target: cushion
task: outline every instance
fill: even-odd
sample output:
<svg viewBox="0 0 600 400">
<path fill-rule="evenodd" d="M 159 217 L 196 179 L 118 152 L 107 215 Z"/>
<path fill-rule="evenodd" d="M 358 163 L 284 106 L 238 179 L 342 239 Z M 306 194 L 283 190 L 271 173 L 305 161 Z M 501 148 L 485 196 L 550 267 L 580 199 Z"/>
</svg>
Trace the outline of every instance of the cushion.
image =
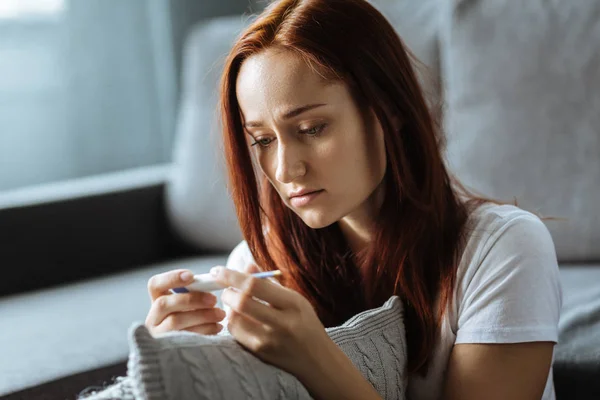
<svg viewBox="0 0 600 400">
<path fill-rule="evenodd" d="M 441 118 L 441 90 L 439 42 L 441 15 L 440 8 L 441 0 L 422 0 L 418 1 L 404 0 L 369 0 L 373 5 L 389 20 L 405 44 L 421 63 L 414 64 L 421 82 L 424 93 L 436 117 Z"/>
<path fill-rule="evenodd" d="M 199 249 L 215 251 L 229 251 L 242 239 L 233 204 L 226 190 L 226 178 L 225 165 L 222 158 L 222 144 L 219 120 L 217 89 L 225 58 L 238 35 L 247 24 L 241 16 L 216 18 L 200 24 L 192 31 L 185 45 L 182 78 L 182 93 L 178 118 L 176 135 L 174 140 L 173 169 L 166 191 L 166 201 L 167 213 L 172 225 L 183 240 Z"/>
<path fill-rule="evenodd" d="M 443 54 L 448 138 L 447 155 L 451 169 L 466 185 L 487 196 L 510 201 L 515 197 L 521 207 L 547 216 L 562 217 L 565 221 L 547 221 L 561 261 L 600 261 L 600 216 L 598 212 L 600 160 L 600 10 L 599 1 L 474 0 L 452 2 L 444 16 Z"/>
<path fill-rule="evenodd" d="M 553 366 L 555 387 L 557 398 L 590 399 L 600 399 L 600 382 L 598 378 L 600 374 L 600 264 L 594 265 L 561 265 L 560 271 L 564 297 L 559 327 L 559 341 L 556 347 Z"/>
<path fill-rule="evenodd" d="M 310 395 L 295 377 L 282 370 L 263 362 L 242 347 L 228 334 L 210 336 L 181 331 L 164 333 L 153 337 L 144 325 L 138 323 L 131 326 L 129 333 L 130 353 L 127 378 L 100 393 L 94 393 L 87 399 L 125 398 L 148 399 L 265 399 L 311 399 Z M 326 329 L 330 337 L 345 353 L 384 399 L 404 399 L 407 385 L 405 332 L 403 322 L 404 312 L 402 303 L 398 296 L 393 296 L 381 307 L 359 313 L 340 326 Z"/>
</svg>

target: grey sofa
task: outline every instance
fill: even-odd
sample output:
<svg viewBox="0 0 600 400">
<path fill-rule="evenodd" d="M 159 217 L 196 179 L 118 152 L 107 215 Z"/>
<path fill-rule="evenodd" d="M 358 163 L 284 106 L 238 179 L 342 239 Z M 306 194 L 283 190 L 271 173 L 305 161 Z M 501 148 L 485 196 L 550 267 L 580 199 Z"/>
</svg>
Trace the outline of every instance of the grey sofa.
<svg viewBox="0 0 600 400">
<path fill-rule="evenodd" d="M 231 205 L 224 188 L 222 166 L 218 156 L 218 141 L 215 108 L 215 87 L 219 71 L 219 62 L 236 34 L 248 21 L 240 16 L 203 22 L 190 34 L 185 53 L 182 95 L 173 163 L 18 191 L 0 197 L 0 261 L 4 274 L 0 287 L 0 397 L 7 399 L 72 399 L 85 388 L 108 385 L 114 377 L 125 374 L 128 349 L 126 333 L 133 320 L 143 321 L 150 305 L 146 287 L 148 278 L 154 274 L 177 268 L 189 268 L 198 273 L 225 262 L 228 251 L 240 240 Z M 502 69 L 478 76 L 476 72 L 495 63 L 485 64 L 486 47 L 505 45 L 503 55 L 512 60 L 510 41 L 500 40 L 523 28 L 523 21 L 511 14 L 509 2 L 474 1 L 457 3 L 453 9 L 440 8 L 437 0 L 415 2 L 375 0 L 419 58 L 431 67 L 432 75 L 422 75 L 425 88 L 430 96 L 445 96 L 448 133 L 448 159 L 454 170 L 470 185 L 498 198 L 517 196 L 524 208 L 569 218 L 569 225 L 547 222 L 557 244 L 564 298 L 560 327 L 560 342 L 555 349 L 554 370 L 555 387 L 558 399 L 600 399 L 600 252 L 598 212 L 582 217 L 594 201 L 598 204 L 597 187 L 600 182 L 600 169 L 594 160 L 600 153 L 600 125 L 582 124 L 573 127 L 572 146 L 565 146 L 548 158 L 525 145 L 541 145 L 519 139 L 481 131 L 482 121 L 470 121 L 467 117 L 495 110 L 483 119 L 493 121 L 520 99 L 530 96 L 527 85 L 518 86 L 519 73 L 498 78 Z M 545 12 L 565 12 L 571 19 L 555 26 L 587 20 L 582 32 L 597 32 L 600 9 L 592 2 L 581 1 L 566 10 L 546 2 L 547 9 L 524 8 L 521 17 L 539 16 L 545 22 Z M 572 168 L 558 177 L 534 173 L 540 169 L 580 162 L 581 154 L 572 152 L 582 140 L 588 144 L 589 169 Z M 572 194 L 575 186 L 588 188 L 571 196 L 554 193 L 562 202 L 549 203 L 524 188 L 559 185 Z M 587 69 L 586 106 L 600 116 L 600 77 Z M 541 118 L 551 119 L 553 115 L 538 116 L 532 109 L 533 121 L 526 118 L 530 137 Z M 550 63 L 554 79 L 569 78 L 570 70 L 562 64 L 558 70 Z M 509 114 L 508 125 L 517 133 L 521 114 Z M 485 165 L 496 160 L 490 153 L 490 148 L 508 161 L 490 168 Z M 600 71 L 600 49 L 586 61 Z M 476 99 L 491 92 L 496 95 L 480 104 Z M 527 76 L 533 81 L 544 79 L 542 64 L 536 77 Z M 468 74 L 474 74 L 475 87 L 467 86 Z M 544 52 L 538 51 L 536 59 L 543 62 Z M 468 54 L 478 56 L 468 65 Z M 537 96 L 547 95 L 537 85 Z M 475 109 L 464 108 L 478 104 L 486 107 Z M 468 49 L 469 38 L 478 40 Z M 527 24 L 535 35 L 535 23 Z M 546 144 L 555 139 L 542 137 Z"/>
</svg>

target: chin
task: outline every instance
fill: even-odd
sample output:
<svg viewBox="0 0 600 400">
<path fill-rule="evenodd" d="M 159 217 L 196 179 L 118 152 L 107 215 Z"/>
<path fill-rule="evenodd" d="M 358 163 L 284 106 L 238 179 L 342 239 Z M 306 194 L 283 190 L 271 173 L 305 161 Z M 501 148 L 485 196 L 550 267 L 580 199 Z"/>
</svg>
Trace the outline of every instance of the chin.
<svg viewBox="0 0 600 400">
<path fill-rule="evenodd" d="M 296 214 L 303 220 L 303 221 L 307 226 L 313 229 L 319 229 L 324 228 L 338 221 L 331 217 L 330 213 L 326 213 L 321 211 L 313 210 L 304 210 Z"/>
</svg>

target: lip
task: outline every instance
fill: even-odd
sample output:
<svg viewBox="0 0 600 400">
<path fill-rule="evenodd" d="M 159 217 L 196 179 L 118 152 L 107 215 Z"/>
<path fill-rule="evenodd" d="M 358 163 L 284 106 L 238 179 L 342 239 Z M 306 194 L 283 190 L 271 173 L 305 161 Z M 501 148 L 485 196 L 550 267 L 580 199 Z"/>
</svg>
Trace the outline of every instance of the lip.
<svg viewBox="0 0 600 400">
<path fill-rule="evenodd" d="M 296 195 L 290 198 L 290 202 L 292 206 L 296 207 L 300 207 L 304 206 L 308 204 L 321 194 L 324 190 L 319 190 L 315 191 L 304 191 L 304 193 L 300 195 Z"/>
<path fill-rule="evenodd" d="M 303 189 L 299 190 L 293 191 L 289 193 L 289 198 L 291 199 L 295 197 L 299 197 L 316 192 L 318 192 L 322 190 L 306 189 Z"/>
</svg>

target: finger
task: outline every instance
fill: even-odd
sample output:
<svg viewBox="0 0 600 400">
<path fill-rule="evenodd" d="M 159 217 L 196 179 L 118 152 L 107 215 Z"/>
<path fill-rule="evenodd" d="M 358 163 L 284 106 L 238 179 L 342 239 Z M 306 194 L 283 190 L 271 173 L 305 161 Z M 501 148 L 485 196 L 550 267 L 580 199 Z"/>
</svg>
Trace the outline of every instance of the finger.
<svg viewBox="0 0 600 400">
<path fill-rule="evenodd" d="M 229 320 L 227 326 L 229 332 L 241 345 L 254 352 L 260 351 L 264 344 L 261 339 L 267 336 L 264 325 L 245 317 L 241 314 L 234 312 L 232 312 Z"/>
<path fill-rule="evenodd" d="M 168 294 L 169 289 L 185 286 L 189 284 L 193 281 L 193 275 L 190 270 L 179 269 L 155 275 L 150 278 L 148 282 L 148 291 L 152 301 L 163 295 Z"/>
<path fill-rule="evenodd" d="M 247 294 L 258 298 L 269 303 L 272 306 L 281 310 L 297 308 L 295 292 L 289 289 L 265 279 L 255 278 L 250 275 L 227 268 L 217 267 L 211 270 L 216 279 L 227 287 L 233 287 Z"/>
<path fill-rule="evenodd" d="M 210 293 L 200 292 L 189 292 L 191 293 L 179 294 L 170 294 L 159 297 L 153 302 L 147 317 L 146 323 L 155 326 L 159 325 L 169 314 L 176 312 L 181 312 L 199 309 L 206 309 L 213 308 L 217 301 L 217 297 Z"/>
<path fill-rule="evenodd" d="M 231 309 L 230 316 L 232 312 L 240 314 L 253 319 L 258 322 L 269 325 L 275 325 L 283 318 L 282 311 L 274 308 L 269 305 L 264 304 L 258 301 L 251 296 L 245 293 L 227 288 L 222 293 L 221 298 L 223 303 Z"/>
<path fill-rule="evenodd" d="M 170 314 L 167 318 L 164 319 L 162 323 L 155 327 L 158 332 L 176 331 L 183 330 L 199 325 L 220 323 L 225 317 L 225 313 L 222 309 L 216 308 L 212 308 L 208 309 L 190 311 Z"/>
<path fill-rule="evenodd" d="M 224 327 L 221 323 L 218 323 L 214 324 L 204 324 L 191 327 L 184 329 L 186 331 L 206 335 L 215 335 L 222 331 Z"/>
</svg>

